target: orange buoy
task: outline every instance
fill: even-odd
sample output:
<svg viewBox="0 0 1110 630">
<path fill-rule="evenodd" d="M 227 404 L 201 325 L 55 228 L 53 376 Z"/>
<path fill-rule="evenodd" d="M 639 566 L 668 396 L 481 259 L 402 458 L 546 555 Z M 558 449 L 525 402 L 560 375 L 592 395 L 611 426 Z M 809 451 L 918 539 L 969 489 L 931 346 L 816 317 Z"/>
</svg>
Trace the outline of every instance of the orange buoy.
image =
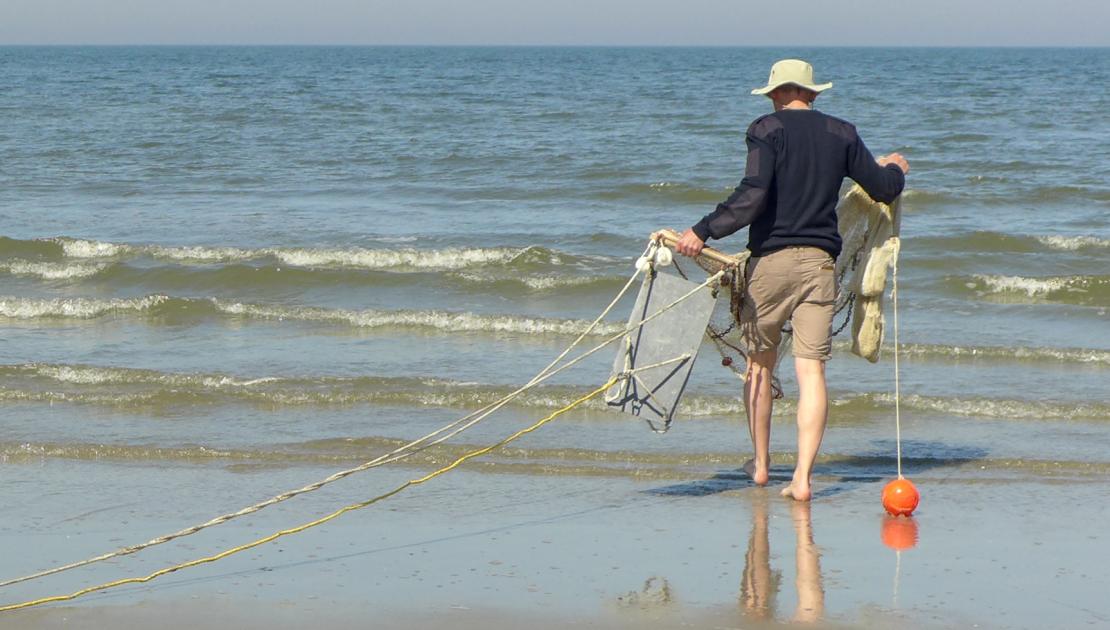
<svg viewBox="0 0 1110 630">
<path fill-rule="evenodd" d="M 918 491 L 912 482 L 904 478 L 899 478 L 887 484 L 882 491 L 882 504 L 885 510 L 893 516 L 910 516 L 919 504 L 920 496 Z"/>
<path fill-rule="evenodd" d="M 899 518 L 892 516 L 884 516 L 881 531 L 881 539 L 884 544 L 893 550 L 900 551 L 910 549 L 916 546 L 919 535 L 917 522 L 912 518 Z"/>
</svg>

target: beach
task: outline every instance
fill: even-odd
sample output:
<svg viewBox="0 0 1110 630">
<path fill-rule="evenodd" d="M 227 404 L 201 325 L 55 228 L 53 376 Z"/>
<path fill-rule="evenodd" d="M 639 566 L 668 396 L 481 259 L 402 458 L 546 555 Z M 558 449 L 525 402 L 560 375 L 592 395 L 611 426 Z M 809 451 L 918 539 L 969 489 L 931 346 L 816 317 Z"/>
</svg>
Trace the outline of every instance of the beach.
<svg viewBox="0 0 1110 630">
<path fill-rule="evenodd" d="M 466 470 L 316 529 L 201 567 L 67 603 L 6 614 L 5 627 L 148 627 L 153 620 L 166 627 L 303 627 L 310 623 L 323 627 L 646 627 L 747 628 L 815 621 L 822 627 L 1099 627 L 1107 619 L 1099 601 L 1106 578 L 1103 489 L 1106 471 L 987 469 L 974 461 L 911 465 L 907 471 L 923 491 L 923 506 L 913 520 L 884 517 L 879 504 L 880 478 L 854 473 L 852 464 L 819 467 L 819 496 L 809 505 L 786 501 L 776 495 L 790 468 L 777 465 L 771 488 L 754 488 L 734 466 L 651 479 L 650 470 L 602 476 L 573 472 L 540 475 Z M 114 463 L 64 462 L 31 467 L 37 474 L 9 481 L 9 488 L 64 487 L 76 476 L 82 485 L 43 498 L 67 506 L 59 513 L 5 517 L 4 555 L 10 575 L 43 568 L 43 562 L 81 558 L 210 517 L 201 507 L 231 507 L 228 494 L 257 496 L 329 472 L 325 467 L 216 472 L 201 466 L 167 471 L 139 465 L 125 476 Z M 318 515 L 355 496 L 361 498 L 414 471 L 381 471 L 390 480 L 348 480 L 290 507 L 282 505 L 176 543 L 50 579 L 54 594 L 121 577 L 146 574 L 167 565 L 239 544 Z M 41 583 L 6 588 L 11 600 L 43 596 Z M 186 496 L 167 501 L 166 488 L 195 488 Z"/>
<path fill-rule="evenodd" d="M 670 432 L 657 436 L 643 422 L 592 399 L 512 443 L 358 510 L 221 559 L 72 599 L 0 614 L 1 628 L 197 627 L 758 628 L 802 623 L 835 628 L 1081 628 L 1110 626 L 1105 527 L 1110 479 L 1110 155 L 1105 93 L 1063 109 L 1056 69 L 1067 64 L 1100 85 L 1110 81 L 1107 49 L 208 47 L 0 47 L 1 107 L 10 120 L 0 136 L 0 441 L 2 582 L 154 539 L 357 467 L 509 395 L 576 339 L 631 275 L 652 230 L 690 226 L 726 196 L 742 175 L 744 129 L 769 103 L 746 94 L 776 58 L 801 55 L 836 83 L 817 107 L 853 122 L 876 155 L 898 150 L 910 160 L 899 265 L 900 393 L 895 395 L 892 335 L 875 365 L 853 356 L 846 335 L 836 336 L 829 372 L 830 417 L 808 506 L 778 497 L 793 468 L 797 388 L 788 359 L 780 370 L 785 395 L 772 417 L 772 483 L 755 488 L 740 468 L 750 453 L 738 375 L 705 340 Z M 459 435 L 407 459 L 364 470 L 250 514 L 129 555 L 0 588 L 0 607 L 65 594 L 205 558 L 379 497 L 531 425 L 607 382 L 615 346 L 542 383 Z M 883 485 L 897 476 L 895 401 L 901 418 L 903 472 L 922 492 L 913 519 L 887 517 L 879 500 Z M 633 306 L 630 294 L 582 342 L 585 349 L 620 331 Z M 741 252 L 744 232 L 711 246 Z M 998 76 L 1023 76 L 1022 90 L 998 84 Z"/>
</svg>

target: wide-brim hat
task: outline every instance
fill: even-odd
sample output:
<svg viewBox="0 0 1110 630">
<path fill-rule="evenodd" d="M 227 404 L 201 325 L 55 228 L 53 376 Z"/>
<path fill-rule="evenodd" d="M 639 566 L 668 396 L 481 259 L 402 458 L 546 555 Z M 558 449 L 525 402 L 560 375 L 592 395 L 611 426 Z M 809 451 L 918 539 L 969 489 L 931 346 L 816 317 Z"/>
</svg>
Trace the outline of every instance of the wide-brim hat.
<svg viewBox="0 0 1110 630">
<path fill-rule="evenodd" d="M 832 87 L 833 83 L 814 84 L 812 65 L 804 61 L 796 59 L 787 59 L 776 62 L 771 69 L 768 83 L 765 87 L 752 90 L 752 95 L 765 95 L 777 88 L 784 85 L 795 85 L 819 93 Z"/>
</svg>

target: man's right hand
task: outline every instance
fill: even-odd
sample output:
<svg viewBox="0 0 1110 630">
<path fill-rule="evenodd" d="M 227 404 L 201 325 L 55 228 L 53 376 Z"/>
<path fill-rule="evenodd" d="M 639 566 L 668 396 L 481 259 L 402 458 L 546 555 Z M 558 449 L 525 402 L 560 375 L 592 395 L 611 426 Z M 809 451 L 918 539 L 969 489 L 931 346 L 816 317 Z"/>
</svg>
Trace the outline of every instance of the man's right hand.
<svg viewBox="0 0 1110 630">
<path fill-rule="evenodd" d="M 909 165 L 905 158 L 900 153 L 892 153 L 888 155 L 878 158 L 877 161 L 880 166 L 884 166 L 888 164 L 895 164 L 902 170 L 904 174 L 908 173 L 910 169 Z"/>
<path fill-rule="evenodd" d="M 704 247 L 704 243 L 692 229 L 687 229 L 681 236 L 674 249 L 681 254 L 690 257 L 695 257 L 699 255 Z"/>
</svg>

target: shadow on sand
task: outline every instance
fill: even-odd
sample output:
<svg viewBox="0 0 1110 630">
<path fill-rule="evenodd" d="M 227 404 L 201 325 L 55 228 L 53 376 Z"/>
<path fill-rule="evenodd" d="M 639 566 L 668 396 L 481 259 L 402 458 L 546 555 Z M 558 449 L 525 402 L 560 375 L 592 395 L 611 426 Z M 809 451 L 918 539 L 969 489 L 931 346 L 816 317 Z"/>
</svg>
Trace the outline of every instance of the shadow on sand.
<svg viewBox="0 0 1110 630">
<path fill-rule="evenodd" d="M 814 467 L 814 499 L 832 496 L 854 489 L 864 484 L 877 483 L 894 478 L 897 469 L 896 446 L 893 440 L 877 440 L 872 442 L 871 454 L 822 456 Z M 984 459 L 988 453 L 982 448 L 948 444 L 938 441 L 903 441 L 903 474 L 910 476 L 936 469 L 969 465 Z M 718 471 L 710 477 L 646 490 L 646 492 L 659 495 L 697 497 L 756 487 L 747 474 L 740 468 Z M 793 466 L 789 465 L 771 466 L 769 486 L 785 485 L 791 481 Z"/>
</svg>

